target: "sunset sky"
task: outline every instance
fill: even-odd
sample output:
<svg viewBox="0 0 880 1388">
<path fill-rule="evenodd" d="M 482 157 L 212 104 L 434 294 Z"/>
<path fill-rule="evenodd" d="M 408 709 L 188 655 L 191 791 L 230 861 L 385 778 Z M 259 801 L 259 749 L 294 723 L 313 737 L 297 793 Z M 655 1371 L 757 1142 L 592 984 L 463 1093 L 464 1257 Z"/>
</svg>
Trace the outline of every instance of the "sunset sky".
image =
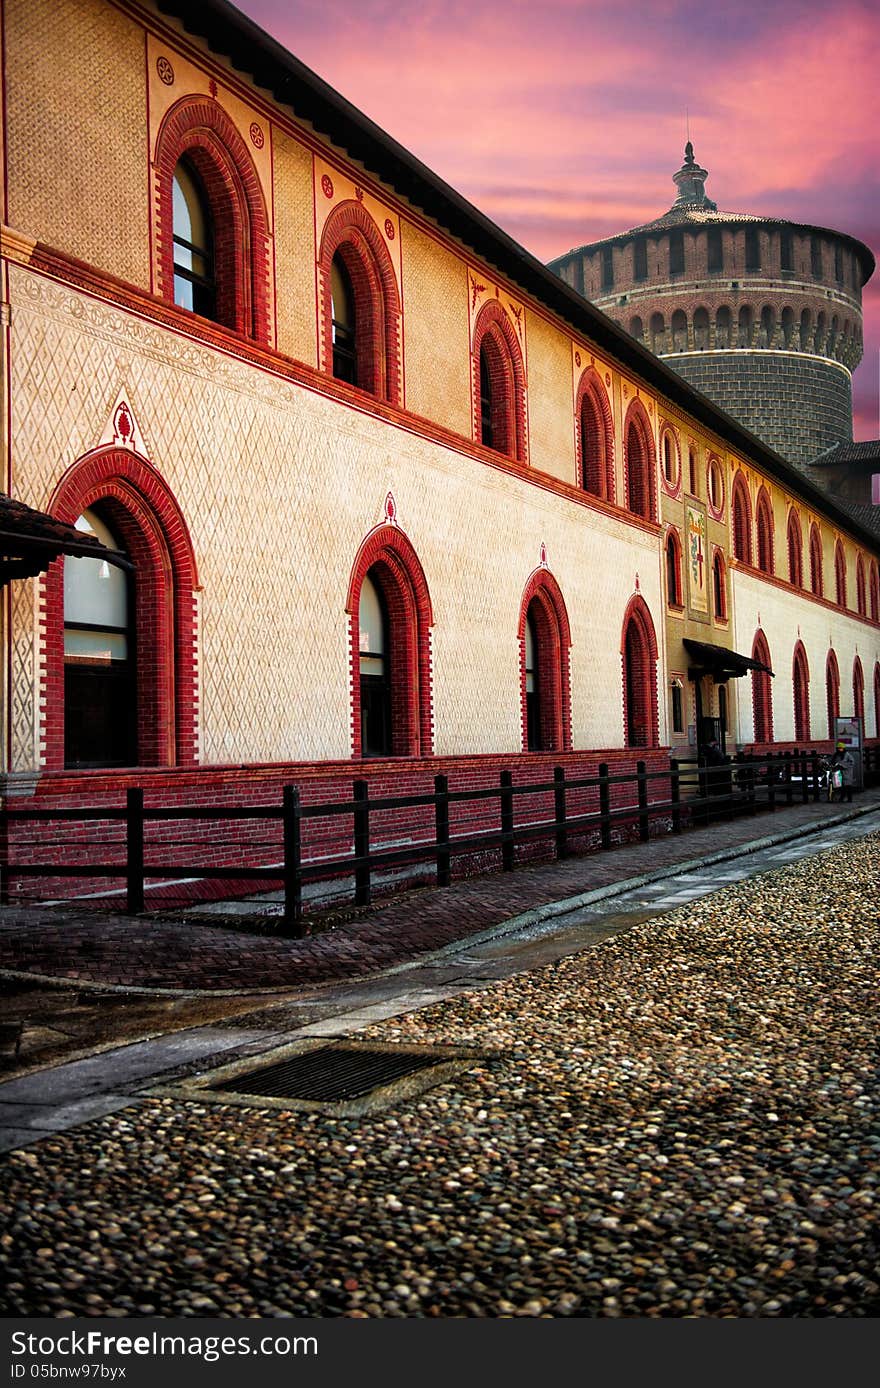
<svg viewBox="0 0 880 1388">
<path fill-rule="evenodd" d="M 846 231 L 880 255 L 880 180 L 877 139 L 880 122 L 880 8 L 871 0 L 738 0 L 636 0 L 613 4 L 608 0 L 441 0 L 427 0 L 408 6 L 373 0 L 238 0 L 238 7 L 539 258 L 546 261 L 572 247 L 647 221 L 670 207 L 686 135 L 686 111 L 697 158 L 709 171 L 707 193 L 722 210 L 763 213 Z M 865 290 L 865 356 L 854 377 L 856 439 L 879 437 L 878 380 L 880 373 L 880 270 Z"/>
</svg>

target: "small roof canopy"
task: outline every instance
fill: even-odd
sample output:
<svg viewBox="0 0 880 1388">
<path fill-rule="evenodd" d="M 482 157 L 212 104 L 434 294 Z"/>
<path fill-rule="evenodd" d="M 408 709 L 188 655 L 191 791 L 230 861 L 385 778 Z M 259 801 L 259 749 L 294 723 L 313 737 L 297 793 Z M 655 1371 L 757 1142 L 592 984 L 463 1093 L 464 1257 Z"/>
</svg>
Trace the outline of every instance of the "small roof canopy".
<svg viewBox="0 0 880 1388">
<path fill-rule="evenodd" d="M 131 561 L 117 551 L 110 550 L 94 537 L 10 497 L 0 492 L 0 587 L 14 579 L 29 578 L 46 571 L 51 563 L 62 555 L 99 557 L 122 568 L 132 568 Z"/>
<path fill-rule="evenodd" d="M 689 671 L 690 678 L 698 678 L 707 673 L 717 679 L 726 679 L 732 677 L 740 677 L 751 671 L 759 671 L 774 676 L 774 671 L 761 662 L 726 648 L 690 639 L 684 637 L 683 644 L 694 662 Z"/>
</svg>

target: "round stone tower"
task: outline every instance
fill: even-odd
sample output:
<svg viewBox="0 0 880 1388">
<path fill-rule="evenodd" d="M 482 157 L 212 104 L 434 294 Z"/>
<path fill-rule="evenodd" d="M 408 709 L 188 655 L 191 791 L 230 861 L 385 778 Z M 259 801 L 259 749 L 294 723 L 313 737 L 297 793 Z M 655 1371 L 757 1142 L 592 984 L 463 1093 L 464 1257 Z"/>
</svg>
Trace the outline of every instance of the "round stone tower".
<svg viewBox="0 0 880 1388">
<path fill-rule="evenodd" d="M 847 235 L 824 228 L 766 217 L 720 211 L 705 193 L 706 170 L 698 165 L 688 140 L 683 166 L 672 176 L 679 192 L 670 210 L 653 222 L 573 250 L 550 263 L 550 268 L 671 365 L 692 384 L 788 460 L 804 465 L 838 443 L 853 441 L 851 373 L 862 358 L 862 289 L 874 270 L 874 256 L 866 246 Z"/>
</svg>

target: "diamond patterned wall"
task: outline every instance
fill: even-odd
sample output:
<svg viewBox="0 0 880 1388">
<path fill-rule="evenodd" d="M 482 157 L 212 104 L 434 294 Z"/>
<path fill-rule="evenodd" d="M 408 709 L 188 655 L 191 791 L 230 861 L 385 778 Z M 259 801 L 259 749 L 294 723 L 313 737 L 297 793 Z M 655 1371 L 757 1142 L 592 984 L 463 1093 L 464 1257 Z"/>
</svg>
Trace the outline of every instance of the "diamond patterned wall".
<svg viewBox="0 0 880 1388">
<path fill-rule="evenodd" d="M 365 534 L 383 519 L 385 496 L 394 493 L 401 523 L 422 561 L 434 607 L 435 749 L 439 754 L 520 750 L 521 735 L 516 633 L 521 595 L 546 543 L 549 566 L 562 588 L 572 625 L 573 730 L 575 747 L 619 745 L 622 736 L 619 641 L 623 612 L 637 579 L 653 611 L 658 612 L 659 559 L 655 539 L 493 468 L 243 364 L 230 361 L 178 336 L 12 267 L 13 488 L 24 501 L 45 508 L 63 470 L 98 442 L 119 391 L 125 388 L 151 457 L 182 507 L 193 539 L 202 591 L 200 613 L 201 744 L 205 762 L 333 758 L 350 756 L 346 595 L 352 564 Z M 18 765 L 32 765 L 33 717 L 23 615 L 16 614 L 16 742 Z"/>
</svg>

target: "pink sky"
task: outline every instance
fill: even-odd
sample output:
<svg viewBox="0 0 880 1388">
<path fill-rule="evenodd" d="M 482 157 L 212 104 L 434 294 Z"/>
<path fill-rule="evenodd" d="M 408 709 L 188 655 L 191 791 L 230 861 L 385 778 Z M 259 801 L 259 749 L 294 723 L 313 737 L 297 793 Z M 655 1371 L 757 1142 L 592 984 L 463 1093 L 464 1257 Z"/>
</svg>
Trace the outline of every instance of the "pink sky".
<svg viewBox="0 0 880 1388">
<path fill-rule="evenodd" d="M 670 207 L 686 134 L 686 110 L 697 159 L 710 171 L 706 191 L 722 210 L 756 212 L 846 231 L 880 254 L 880 205 L 876 132 L 880 123 L 880 13 L 873 1 L 765 0 L 631 0 L 627 5 L 603 0 L 426 0 L 411 7 L 371 0 L 237 0 L 241 9 L 541 260 L 655 217 Z M 864 291 L 864 359 L 854 376 L 855 438 L 880 437 L 880 270 Z"/>
</svg>

